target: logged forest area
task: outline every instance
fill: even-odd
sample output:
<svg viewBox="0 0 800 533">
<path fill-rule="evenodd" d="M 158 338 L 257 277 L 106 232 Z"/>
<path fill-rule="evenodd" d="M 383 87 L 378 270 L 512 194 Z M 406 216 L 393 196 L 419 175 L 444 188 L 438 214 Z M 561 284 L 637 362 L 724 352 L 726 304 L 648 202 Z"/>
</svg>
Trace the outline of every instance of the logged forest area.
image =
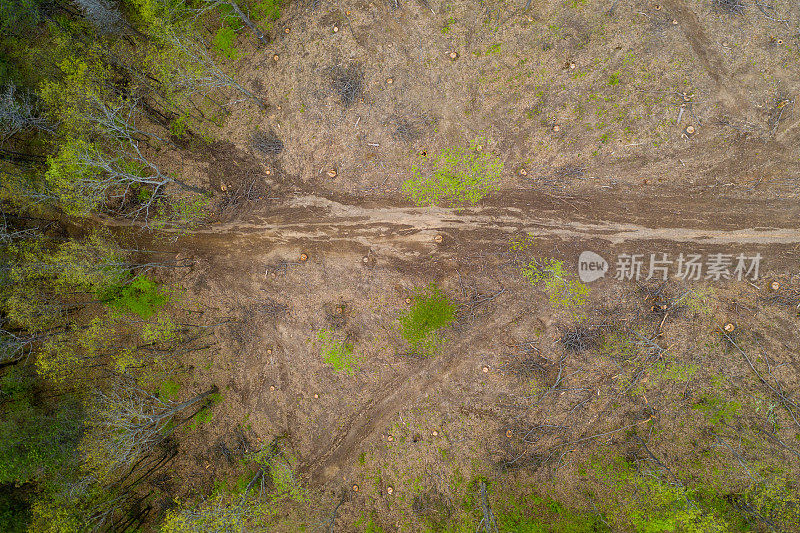
<svg viewBox="0 0 800 533">
<path fill-rule="evenodd" d="M 800 532 L 800 108 L 800 3 L 784 0 L 1 0 L 0 5 L 0 532 L 229 533 L 256 532 L 653 533 Z"/>
</svg>

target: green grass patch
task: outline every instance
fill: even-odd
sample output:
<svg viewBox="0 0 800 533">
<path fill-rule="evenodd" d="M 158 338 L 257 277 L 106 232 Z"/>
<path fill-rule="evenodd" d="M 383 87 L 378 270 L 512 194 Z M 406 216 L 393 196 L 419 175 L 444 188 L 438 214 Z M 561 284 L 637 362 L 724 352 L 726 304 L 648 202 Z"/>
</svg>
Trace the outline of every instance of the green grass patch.
<svg viewBox="0 0 800 533">
<path fill-rule="evenodd" d="M 406 314 L 400 317 L 401 332 L 402 336 L 411 346 L 413 351 L 421 355 L 431 355 L 441 340 L 436 334 L 439 330 L 451 324 L 455 317 L 456 306 L 436 285 L 432 284 L 425 288 L 418 289 L 412 299 L 412 307 Z"/>
<path fill-rule="evenodd" d="M 418 206 L 447 205 L 452 206 L 475 205 L 492 190 L 496 190 L 498 181 L 503 169 L 503 164 L 498 157 L 486 150 L 487 139 L 480 138 L 470 142 L 469 146 L 448 148 L 429 158 L 423 157 L 411 167 L 413 177 L 403 184 L 403 191 Z"/>
<path fill-rule="evenodd" d="M 501 495 L 494 507 L 499 531 L 507 531 L 537 533 L 593 533 L 610 532 L 611 530 L 602 520 L 601 516 L 593 513 L 572 509 L 549 497 L 535 494 L 527 495 Z"/>
<path fill-rule="evenodd" d="M 671 484 L 652 474 L 639 472 L 634 465 L 621 458 L 605 458 L 591 462 L 588 471 L 590 478 L 604 490 L 603 497 L 596 498 L 611 525 L 615 531 L 662 532 L 710 533 L 715 532 L 746 531 L 745 525 L 736 511 L 711 489 L 700 487 L 689 487 Z"/>
<path fill-rule="evenodd" d="M 190 429 L 195 430 L 203 424 L 209 423 L 214 417 L 213 407 L 222 401 L 222 396 L 218 393 L 214 393 L 207 397 L 206 404 L 193 418 L 190 424 Z"/>
<path fill-rule="evenodd" d="M 706 414 L 711 424 L 716 426 L 723 423 L 730 424 L 734 415 L 741 409 L 741 403 L 734 401 L 727 401 L 713 394 L 705 394 L 698 403 L 692 406 L 692 409 L 702 411 Z"/>
<path fill-rule="evenodd" d="M 278 20 L 281 15 L 281 11 L 284 4 L 284 0 L 265 0 L 255 4 L 252 11 L 253 17 L 256 21 L 260 21 L 260 24 L 265 31 L 271 31 L 273 22 Z"/>
<path fill-rule="evenodd" d="M 325 329 L 317 332 L 317 340 L 324 362 L 332 366 L 335 371 L 340 372 L 345 372 L 350 375 L 355 374 L 360 364 L 360 360 L 354 353 L 354 346 L 344 340 L 337 339 L 332 331 Z"/>
<path fill-rule="evenodd" d="M 447 34 L 450 30 L 450 26 L 456 22 L 456 18 L 450 17 L 445 21 L 441 30 L 442 35 L 443 34 Z"/>
<path fill-rule="evenodd" d="M 234 43 L 236 36 L 236 31 L 229 26 L 223 26 L 218 30 L 213 39 L 213 48 L 224 57 L 233 60 L 240 58 L 240 52 L 235 48 Z"/>
<path fill-rule="evenodd" d="M 173 380 L 168 379 L 161 384 L 159 388 L 159 398 L 166 400 L 173 400 L 177 399 L 180 388 L 180 384 Z"/>
<path fill-rule="evenodd" d="M 98 292 L 98 298 L 107 306 L 120 311 L 134 313 L 144 319 L 150 318 L 169 300 L 169 296 L 159 288 L 156 282 L 140 274 L 127 283 L 113 284 Z"/>
</svg>

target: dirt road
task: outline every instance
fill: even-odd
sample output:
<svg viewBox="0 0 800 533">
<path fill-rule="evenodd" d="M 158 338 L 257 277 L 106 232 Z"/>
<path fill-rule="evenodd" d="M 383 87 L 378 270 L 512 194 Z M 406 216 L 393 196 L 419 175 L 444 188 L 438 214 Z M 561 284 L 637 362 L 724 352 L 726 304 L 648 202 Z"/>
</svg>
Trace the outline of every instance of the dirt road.
<svg viewBox="0 0 800 533">
<path fill-rule="evenodd" d="M 706 246 L 746 245 L 752 247 L 775 247 L 776 252 L 800 243 L 800 206 L 791 200 L 771 201 L 698 196 L 647 197 L 629 193 L 593 193 L 583 196 L 556 197 L 537 193 L 512 191 L 487 200 L 482 205 L 465 209 L 403 206 L 401 201 L 394 203 L 343 197 L 336 198 L 308 195 L 293 196 L 279 203 L 257 206 L 239 218 L 199 229 L 183 240 L 182 248 L 213 253 L 231 253 L 230 247 L 252 252 L 252 246 L 274 249 L 306 247 L 361 253 L 367 252 L 402 258 L 426 254 L 436 248 L 432 237 L 442 233 L 449 241 L 477 247 L 491 243 L 506 242 L 513 235 L 527 234 L 573 241 L 591 240 L 609 246 L 654 242 L 675 244 L 694 243 Z"/>
</svg>

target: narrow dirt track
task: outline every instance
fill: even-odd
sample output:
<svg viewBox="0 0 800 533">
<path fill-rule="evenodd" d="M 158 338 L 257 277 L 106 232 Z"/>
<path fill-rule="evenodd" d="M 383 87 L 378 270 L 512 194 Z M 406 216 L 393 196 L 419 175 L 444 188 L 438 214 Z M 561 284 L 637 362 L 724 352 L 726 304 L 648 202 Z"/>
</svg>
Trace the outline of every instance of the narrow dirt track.
<svg viewBox="0 0 800 533">
<path fill-rule="evenodd" d="M 509 233 L 542 233 L 559 236 L 601 238 L 614 244 L 634 240 L 666 240 L 680 242 L 701 242 L 715 244 L 741 243 L 762 244 L 781 244 L 800 243 L 800 228 L 774 226 L 785 222 L 772 216 L 758 217 L 766 226 L 738 227 L 720 222 L 721 227 L 657 227 L 608 220 L 596 222 L 571 221 L 565 212 L 563 218 L 537 215 L 535 211 L 527 211 L 518 207 L 488 207 L 467 209 L 390 207 L 368 207 L 346 204 L 316 196 L 304 196 L 289 201 L 286 205 L 288 212 L 285 220 L 271 220 L 267 217 L 258 222 L 237 223 L 214 226 L 207 233 L 258 233 L 275 241 L 286 243 L 299 239 L 357 239 L 370 236 L 385 238 L 391 236 L 390 240 L 414 240 L 434 231 L 461 230 L 492 230 Z"/>
</svg>

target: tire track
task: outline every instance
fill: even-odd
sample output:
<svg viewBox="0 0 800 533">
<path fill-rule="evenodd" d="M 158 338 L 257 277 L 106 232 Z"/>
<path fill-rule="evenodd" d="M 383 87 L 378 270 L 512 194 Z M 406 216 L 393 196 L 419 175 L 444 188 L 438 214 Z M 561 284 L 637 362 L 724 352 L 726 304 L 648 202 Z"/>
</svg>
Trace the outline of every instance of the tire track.
<svg viewBox="0 0 800 533">
<path fill-rule="evenodd" d="M 728 87 L 736 87 L 735 81 L 730 76 L 722 58 L 703 29 L 699 17 L 686 4 L 685 0 L 665 0 L 665 4 L 669 11 L 673 13 L 690 45 L 701 64 L 717 86 L 719 100 L 731 111 L 742 113 L 749 108 L 746 98 L 736 89 L 732 90 Z"/>
</svg>

